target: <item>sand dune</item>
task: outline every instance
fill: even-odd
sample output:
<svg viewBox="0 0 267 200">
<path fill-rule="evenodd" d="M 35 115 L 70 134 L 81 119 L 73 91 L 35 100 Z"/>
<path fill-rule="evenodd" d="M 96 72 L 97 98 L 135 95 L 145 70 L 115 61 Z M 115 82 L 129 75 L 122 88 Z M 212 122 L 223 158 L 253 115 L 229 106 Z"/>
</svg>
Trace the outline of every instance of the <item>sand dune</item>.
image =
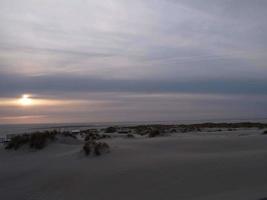
<svg viewBox="0 0 267 200">
<path fill-rule="evenodd" d="M 1 160 L 0 167 L 0 191 L 1 199 L 16 200 L 57 200 L 61 199 L 72 200 L 81 200 L 85 199 L 102 200 L 106 199 L 127 200 L 147 199 L 160 200 L 164 199 L 185 200 L 258 200 L 267 196 L 267 136 L 260 135 L 257 131 L 250 130 L 237 132 L 230 134 L 225 132 L 217 134 L 206 133 L 177 134 L 169 137 L 128 139 L 122 138 L 116 138 L 107 140 L 111 147 L 111 153 L 98 157 L 85 157 L 81 151 L 81 145 L 77 143 L 56 143 L 38 152 L 30 152 L 26 149 L 18 151 L 5 151 L 1 146 L 0 155 Z"/>
</svg>

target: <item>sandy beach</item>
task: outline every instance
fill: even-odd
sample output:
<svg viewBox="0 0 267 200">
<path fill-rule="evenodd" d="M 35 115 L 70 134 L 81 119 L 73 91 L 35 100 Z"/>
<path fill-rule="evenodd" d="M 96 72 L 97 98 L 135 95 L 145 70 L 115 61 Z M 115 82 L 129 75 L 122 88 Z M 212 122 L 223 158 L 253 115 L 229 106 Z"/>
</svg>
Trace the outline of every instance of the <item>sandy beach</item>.
<svg viewBox="0 0 267 200">
<path fill-rule="evenodd" d="M 12 200 L 18 199 L 23 200 L 57 200 L 61 199 L 74 200 L 92 199 L 96 200 L 113 199 L 126 200 L 147 199 L 160 200 L 164 199 L 175 200 L 259 200 L 267 197 L 267 136 L 261 135 L 262 131 L 253 129 L 230 132 L 226 131 L 218 132 L 205 132 L 177 133 L 167 137 L 159 137 L 153 138 L 137 137 L 133 139 L 122 137 L 116 137 L 109 139 L 105 139 L 111 147 L 111 152 L 99 157 L 94 156 L 86 157 L 81 150 L 81 143 L 70 140 L 57 141 L 40 151 L 30 151 L 26 148 L 16 151 L 6 151 L 1 145 L 0 154 L 0 189 L 1 199 Z"/>
</svg>

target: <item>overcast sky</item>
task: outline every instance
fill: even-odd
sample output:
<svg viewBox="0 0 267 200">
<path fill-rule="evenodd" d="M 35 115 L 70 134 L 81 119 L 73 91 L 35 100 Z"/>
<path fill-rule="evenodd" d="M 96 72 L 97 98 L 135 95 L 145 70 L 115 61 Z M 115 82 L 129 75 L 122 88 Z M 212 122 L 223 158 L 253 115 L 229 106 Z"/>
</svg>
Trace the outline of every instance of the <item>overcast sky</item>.
<svg viewBox="0 0 267 200">
<path fill-rule="evenodd" d="M 130 121 L 158 121 L 198 119 L 238 119 L 267 118 L 267 1 L 261 0 L 100 0 L 0 0 L 0 123 L 24 123 Z M 63 104 L 20 107 L 5 103 L 26 93 L 30 94 L 36 99 L 56 100 Z"/>
</svg>

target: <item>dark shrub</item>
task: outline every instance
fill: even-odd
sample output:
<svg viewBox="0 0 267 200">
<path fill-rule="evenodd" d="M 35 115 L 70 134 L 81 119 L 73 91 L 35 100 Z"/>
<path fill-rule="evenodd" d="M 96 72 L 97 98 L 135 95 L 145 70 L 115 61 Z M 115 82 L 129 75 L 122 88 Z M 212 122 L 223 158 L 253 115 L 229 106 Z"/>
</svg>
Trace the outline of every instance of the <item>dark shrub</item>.
<svg viewBox="0 0 267 200">
<path fill-rule="evenodd" d="M 93 140 L 97 140 L 101 139 L 101 136 L 99 134 L 95 133 L 87 133 L 85 139 L 85 141 Z"/>
<path fill-rule="evenodd" d="M 135 130 L 135 134 L 142 135 L 140 136 L 148 135 L 150 133 L 152 129 L 149 127 L 145 127 L 139 126 L 141 127 L 137 127 Z"/>
<path fill-rule="evenodd" d="M 201 132 L 202 130 L 201 129 L 197 127 L 196 130 L 196 131 Z"/>
<path fill-rule="evenodd" d="M 29 136 L 28 134 L 24 134 L 22 135 L 18 135 L 12 138 L 11 139 L 8 143 L 6 147 L 4 148 L 9 149 L 14 149 L 16 150 L 25 144 L 29 142 Z"/>
<path fill-rule="evenodd" d="M 101 140 L 99 139 L 111 138 L 111 136 L 110 135 L 102 134 L 103 135 L 96 133 L 87 133 L 84 140 L 86 141 Z"/>
<path fill-rule="evenodd" d="M 70 137 L 74 139 L 77 139 L 75 135 L 72 133 L 67 131 L 63 131 L 65 132 L 62 132 L 62 135 L 66 137 Z"/>
<path fill-rule="evenodd" d="M 89 141 L 84 144 L 83 149 L 85 153 L 85 155 L 89 156 L 92 151 L 94 154 L 94 155 L 98 156 L 104 153 L 108 153 L 110 148 L 109 149 L 109 145 L 107 143 L 103 142 L 102 142 Z"/>
<path fill-rule="evenodd" d="M 154 129 L 150 131 L 149 136 L 150 137 L 155 137 L 160 135 L 160 131 L 158 129 Z"/>
<path fill-rule="evenodd" d="M 267 130 L 266 130 L 261 134 L 266 135 L 267 135 Z"/>
<path fill-rule="evenodd" d="M 85 144 L 83 147 L 83 151 L 84 150 L 86 155 L 90 155 L 91 150 L 89 146 Z"/>
<path fill-rule="evenodd" d="M 105 132 L 108 133 L 113 133 L 117 131 L 118 130 L 114 127 L 110 127 L 106 128 Z"/>
<path fill-rule="evenodd" d="M 107 143 L 103 142 L 98 142 L 100 143 L 96 143 L 96 145 L 94 147 L 94 153 L 97 157 L 98 156 L 104 153 L 108 153 L 109 151 L 109 145 Z"/>
<path fill-rule="evenodd" d="M 94 144 L 95 143 L 90 142 L 86 142 L 83 147 L 83 149 L 85 153 L 87 156 L 90 155 L 92 147 Z"/>
<path fill-rule="evenodd" d="M 129 133 L 129 134 L 126 135 L 127 138 L 134 138 L 134 135 Z"/>
<path fill-rule="evenodd" d="M 84 139 L 84 141 L 89 141 L 90 140 L 90 136 L 88 135 L 86 135 Z"/>
<path fill-rule="evenodd" d="M 56 139 L 56 134 L 59 132 L 55 131 L 47 131 L 43 132 L 35 132 L 31 134 L 28 134 L 18 135 L 12 138 L 11 139 L 8 143 L 6 147 L 6 149 L 14 149 L 16 150 L 25 144 L 28 144 L 30 148 L 36 149 L 40 149 L 44 148 L 47 142 L 47 141 L 51 140 L 52 141 Z"/>
<path fill-rule="evenodd" d="M 99 131 L 98 129 L 88 129 L 86 130 L 82 130 L 81 133 L 89 134 L 92 133 L 96 134 L 100 132 Z"/>
<path fill-rule="evenodd" d="M 105 139 L 106 138 L 111 138 L 111 136 L 109 135 L 103 134 L 102 133 L 101 138 Z"/>
<path fill-rule="evenodd" d="M 171 128 L 170 133 L 177 133 L 177 130 L 176 129 L 172 129 Z"/>
<path fill-rule="evenodd" d="M 100 146 L 99 144 L 98 144 L 94 146 L 94 154 L 97 156 L 101 155 Z"/>
<path fill-rule="evenodd" d="M 86 135 L 84 139 L 84 141 L 90 141 L 91 139 L 91 135 Z"/>
<path fill-rule="evenodd" d="M 51 136 L 49 132 L 47 133 L 48 132 L 43 133 L 39 132 L 37 132 L 30 135 L 30 143 L 29 141 L 30 148 L 36 149 L 40 149 L 44 148 L 47 142 L 47 139 L 50 139 Z"/>
</svg>

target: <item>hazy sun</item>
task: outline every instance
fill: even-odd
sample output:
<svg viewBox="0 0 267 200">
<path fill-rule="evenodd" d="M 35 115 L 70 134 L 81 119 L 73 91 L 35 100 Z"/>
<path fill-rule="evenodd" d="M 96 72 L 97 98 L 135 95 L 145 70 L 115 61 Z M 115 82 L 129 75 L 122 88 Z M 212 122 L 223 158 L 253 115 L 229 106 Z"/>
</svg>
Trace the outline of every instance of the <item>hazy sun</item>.
<svg viewBox="0 0 267 200">
<path fill-rule="evenodd" d="M 33 104 L 31 97 L 30 99 L 30 95 L 25 94 L 23 95 L 22 96 L 19 100 L 20 105 L 24 106 L 28 106 L 32 105 L 32 102 Z"/>
</svg>

